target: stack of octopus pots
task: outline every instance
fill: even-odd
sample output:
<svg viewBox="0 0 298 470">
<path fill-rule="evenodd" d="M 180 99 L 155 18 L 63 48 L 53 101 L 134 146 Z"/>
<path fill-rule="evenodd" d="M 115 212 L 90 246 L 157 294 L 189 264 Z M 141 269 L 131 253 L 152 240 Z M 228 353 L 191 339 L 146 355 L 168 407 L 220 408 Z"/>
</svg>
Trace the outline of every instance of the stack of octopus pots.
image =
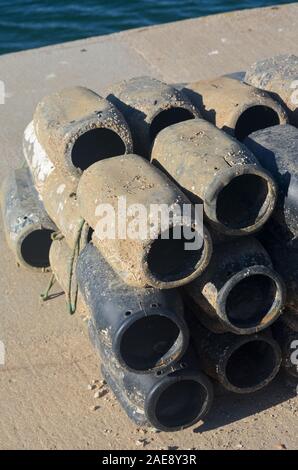
<svg viewBox="0 0 298 470">
<path fill-rule="evenodd" d="M 24 133 L 23 146 L 25 163 L 3 182 L 1 203 L 7 241 L 21 266 L 42 272 L 51 271 L 65 292 L 70 313 L 82 310 L 89 316 L 88 329 L 90 340 L 100 359 L 102 375 L 126 413 L 139 426 L 147 426 L 166 431 L 182 430 L 206 418 L 212 404 L 214 386 L 239 394 L 253 393 L 268 385 L 281 370 L 288 381 L 297 382 L 297 365 L 292 362 L 292 344 L 298 337 L 298 99 L 292 85 L 298 78 L 298 57 L 283 55 L 256 63 L 244 74 L 236 74 L 193 83 L 169 85 L 151 77 L 136 77 L 111 86 L 102 97 L 89 89 L 77 86 L 51 94 L 40 101 Z"/>
</svg>

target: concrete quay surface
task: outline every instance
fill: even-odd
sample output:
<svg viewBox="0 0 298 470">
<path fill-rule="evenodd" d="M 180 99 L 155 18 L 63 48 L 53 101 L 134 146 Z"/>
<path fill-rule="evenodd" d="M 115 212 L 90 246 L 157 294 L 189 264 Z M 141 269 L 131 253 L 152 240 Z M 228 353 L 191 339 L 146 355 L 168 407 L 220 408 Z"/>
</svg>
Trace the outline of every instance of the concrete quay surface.
<svg viewBox="0 0 298 470">
<path fill-rule="evenodd" d="M 69 316 L 59 286 L 55 285 L 53 299 L 43 304 L 38 300 L 48 281 L 49 275 L 36 274 L 17 267 L 13 257 L 6 245 L 1 224 L 0 340 L 4 343 L 6 351 L 5 365 L 0 367 L 0 449 L 7 449 L 193 449 L 295 449 L 298 443 L 298 400 L 279 378 L 266 389 L 250 396 L 222 395 L 217 397 L 206 421 L 180 433 L 157 433 L 138 430 L 125 415 L 110 392 L 102 398 L 94 398 L 94 390 L 88 390 L 87 385 L 94 379 L 100 378 L 97 358 L 88 341 L 86 323 L 80 315 Z M 147 74 L 173 83 L 213 77 L 218 75 L 244 70 L 255 60 L 281 53 L 297 53 L 298 33 L 298 4 L 286 5 L 217 15 L 135 30 L 7 55 L 0 56 L 0 80 L 4 83 L 6 95 L 4 104 L 0 104 L 1 181 L 10 169 L 19 166 L 22 161 L 22 135 L 25 127 L 31 119 L 37 102 L 46 94 L 66 86 L 84 85 L 100 93 L 108 84 L 126 78 Z"/>
</svg>

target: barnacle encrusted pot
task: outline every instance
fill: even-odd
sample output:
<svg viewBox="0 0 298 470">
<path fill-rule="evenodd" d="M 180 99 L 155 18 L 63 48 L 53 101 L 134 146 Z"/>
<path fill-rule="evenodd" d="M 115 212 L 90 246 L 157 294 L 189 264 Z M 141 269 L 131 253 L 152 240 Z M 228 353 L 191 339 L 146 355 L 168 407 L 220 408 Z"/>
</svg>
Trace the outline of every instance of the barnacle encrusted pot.
<svg viewBox="0 0 298 470">
<path fill-rule="evenodd" d="M 148 373 L 162 370 L 181 358 L 185 352 L 188 345 L 188 328 L 184 320 L 184 311 L 182 299 L 176 289 L 164 290 L 129 286 L 116 274 L 94 245 L 88 244 L 80 254 L 77 263 L 77 278 L 80 290 L 85 301 L 89 308 L 96 334 L 104 347 L 111 349 L 111 353 L 116 361 L 124 368 L 139 373 Z"/>
<path fill-rule="evenodd" d="M 286 54 L 283 54 L 265 59 L 252 64 L 245 74 L 245 82 L 268 92 L 286 108 L 289 116 L 290 121 L 293 125 L 298 126 L 298 56 Z"/>
<path fill-rule="evenodd" d="M 117 365 L 110 354 L 110 351 L 101 344 L 94 328 L 92 319 L 89 323 L 89 335 L 102 360 L 101 370 L 103 376 L 122 407 L 130 419 L 140 426 L 154 427 L 159 430 L 169 432 L 178 431 L 193 425 L 204 418 L 211 408 L 213 397 L 213 387 L 211 381 L 199 370 L 197 357 L 193 349 L 188 350 L 182 359 L 163 371 L 149 374 L 138 374 L 128 371 Z"/>
<path fill-rule="evenodd" d="M 208 230 L 204 228 L 201 220 L 198 221 L 189 200 L 169 178 L 142 157 L 132 154 L 103 160 L 94 164 L 84 172 L 79 182 L 77 194 L 81 215 L 94 230 L 92 240 L 112 267 L 127 283 L 137 286 L 149 286 L 161 288 L 173 288 L 187 283 L 201 274 L 208 264 L 212 249 L 211 239 Z M 185 212 L 185 205 L 189 210 L 189 215 L 180 216 Z"/>
<path fill-rule="evenodd" d="M 270 174 L 260 166 L 255 157 L 246 147 L 227 134 L 217 128 L 212 124 L 202 119 L 196 119 L 173 125 L 160 132 L 155 141 L 152 151 L 151 162 L 173 179 L 194 203 L 203 203 L 205 214 L 213 225 L 220 231 L 229 235 L 245 235 L 259 230 L 272 214 L 276 200 L 276 186 Z"/>
<path fill-rule="evenodd" d="M 88 225 L 81 217 L 76 193 L 79 180 L 79 177 L 70 175 L 66 176 L 55 168 L 47 178 L 41 190 L 41 194 L 45 208 L 49 215 L 55 223 L 59 230 L 72 250 L 76 247 L 80 250 L 91 240 L 92 230 Z"/>
<path fill-rule="evenodd" d="M 188 94 L 193 103 L 199 110 L 203 118 L 211 122 L 221 129 L 227 132 L 241 141 L 251 133 L 257 130 L 274 125 L 287 123 L 288 119 L 286 111 L 281 104 L 276 101 L 266 92 L 238 80 L 225 76 L 210 80 L 206 80 L 188 84 L 183 91 Z"/>
<path fill-rule="evenodd" d="M 256 333 L 266 328 L 274 322 L 282 312 L 285 302 L 285 286 L 280 276 L 273 268 L 269 255 L 258 241 L 251 237 L 247 237 L 215 245 L 212 257 L 208 267 L 201 276 L 185 287 L 188 303 L 190 308 L 204 325 L 216 333 L 230 332 L 240 335 L 246 335 Z"/>
<path fill-rule="evenodd" d="M 273 215 L 277 224 L 280 226 L 280 230 L 285 238 L 289 239 L 297 237 L 298 233 L 298 168 L 297 164 L 298 150 L 298 129 L 288 124 L 270 127 L 253 133 L 244 141 L 245 145 L 255 154 L 263 168 L 270 172 L 278 187 L 278 197 L 276 207 Z"/>
<path fill-rule="evenodd" d="M 37 180 L 44 178 L 44 173 L 49 174 L 49 166 L 56 167 L 67 174 L 78 175 L 96 161 L 113 156 L 132 152 L 133 148 L 129 127 L 120 111 L 111 103 L 87 88 L 81 87 L 72 87 L 48 95 L 39 102 L 36 108 L 33 119 L 25 131 L 23 144 L 25 156 L 30 167 Z"/>
<path fill-rule="evenodd" d="M 282 369 L 290 376 L 298 380 L 298 317 L 288 316 L 286 311 L 284 316 L 274 324 L 272 328 L 274 337 L 279 344 L 282 352 Z"/>
<path fill-rule="evenodd" d="M 199 367 L 208 375 L 223 385 L 223 387 L 232 392 L 242 394 L 251 393 L 261 389 L 268 385 L 275 377 L 279 371 L 282 359 L 280 347 L 276 341 L 272 338 L 271 334 L 266 332 L 247 336 L 239 336 L 228 333 L 222 335 L 218 335 L 213 333 L 202 326 L 198 322 L 190 324 L 194 343 L 198 357 Z"/>
<path fill-rule="evenodd" d="M 122 81 L 111 86 L 106 90 L 105 95 L 124 115 L 131 129 L 135 148 L 135 152 L 145 157 L 149 157 L 151 146 L 157 134 L 164 128 L 172 124 L 201 116 L 196 108 L 182 91 L 178 90 L 172 86 L 153 78 L 146 76 L 142 76 Z"/>
<path fill-rule="evenodd" d="M 49 217 L 39 196 L 35 188 L 28 168 L 24 167 L 14 171 L 4 180 L 1 190 L 1 202 L 5 236 L 8 244 L 20 264 L 28 268 L 36 270 L 43 270 L 49 267 L 49 252 L 52 240 L 51 235 L 58 229 Z"/>
</svg>

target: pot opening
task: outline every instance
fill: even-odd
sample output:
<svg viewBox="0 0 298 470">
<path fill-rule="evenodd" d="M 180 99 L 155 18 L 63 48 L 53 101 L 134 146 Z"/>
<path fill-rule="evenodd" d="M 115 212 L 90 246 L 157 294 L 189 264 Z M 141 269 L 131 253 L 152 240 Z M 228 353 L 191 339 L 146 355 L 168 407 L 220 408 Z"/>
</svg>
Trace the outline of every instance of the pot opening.
<svg viewBox="0 0 298 470">
<path fill-rule="evenodd" d="M 277 360 L 274 348 L 270 343 L 261 339 L 257 339 L 248 342 L 242 345 L 232 353 L 227 362 L 225 371 L 227 380 L 235 387 L 242 389 L 254 387 L 259 387 L 273 374 L 277 364 Z"/>
<path fill-rule="evenodd" d="M 139 319 L 129 325 L 122 336 L 120 346 L 120 354 L 123 360 L 131 369 L 141 371 L 151 370 L 166 362 L 173 357 L 177 356 L 183 346 L 182 341 L 180 341 L 180 329 L 174 321 L 167 317 L 160 315 L 150 315 Z"/>
<path fill-rule="evenodd" d="M 126 148 L 124 142 L 118 134 L 110 129 L 102 128 L 97 128 L 86 132 L 78 137 L 73 147 L 71 155 L 72 162 L 75 167 L 80 169 L 83 171 L 96 162 L 106 158 L 125 154 Z"/>
<path fill-rule="evenodd" d="M 156 137 L 159 132 L 165 128 L 171 125 L 191 119 L 194 119 L 195 116 L 189 110 L 182 108 L 174 107 L 169 109 L 162 111 L 154 118 L 150 126 L 150 137 L 152 142 Z"/>
<path fill-rule="evenodd" d="M 244 111 L 240 116 L 236 124 L 234 133 L 236 138 L 240 141 L 242 141 L 250 134 L 258 130 L 273 126 L 280 124 L 280 120 L 278 115 L 276 111 L 271 108 L 267 106 L 261 105 L 256 105 Z"/>
<path fill-rule="evenodd" d="M 181 227 L 181 235 L 179 239 L 174 238 L 175 234 L 175 229 L 171 228 L 166 232 L 168 237 L 169 238 L 163 238 L 161 234 L 157 239 L 152 242 L 147 258 L 148 269 L 151 273 L 158 281 L 169 282 L 183 279 L 193 273 L 197 268 L 198 264 L 201 260 L 204 247 L 204 243 L 201 237 L 200 248 L 196 248 L 197 243 L 194 244 L 195 236 L 189 240 L 185 238 L 183 227 Z M 193 244 L 193 249 L 187 249 L 188 244 Z M 196 233 L 197 237 L 199 237 L 198 231 Z"/>
<path fill-rule="evenodd" d="M 21 254 L 25 262 L 29 265 L 33 267 L 40 268 L 45 268 L 50 266 L 49 258 L 49 252 L 52 241 L 51 236 L 53 232 L 52 230 L 44 229 L 38 229 L 28 234 L 24 239 L 21 245 Z"/>
<path fill-rule="evenodd" d="M 232 288 L 227 297 L 225 310 L 229 321 L 235 326 L 241 328 L 248 328 L 255 327 L 261 324 L 263 320 L 269 312 L 275 302 L 277 291 L 277 285 L 272 279 L 264 274 L 254 274 L 243 279 Z"/>
<path fill-rule="evenodd" d="M 208 395 L 204 386 L 195 380 L 187 379 L 169 385 L 161 394 L 157 401 L 155 409 L 155 415 L 157 420 L 163 427 L 172 428 L 182 427 L 189 425 L 199 418 L 204 408 Z"/>
<path fill-rule="evenodd" d="M 217 197 L 216 210 L 217 220 L 222 224 L 231 229 L 242 229 L 253 225 L 265 214 L 269 204 L 269 188 L 266 179 L 261 176 L 253 174 L 244 174 L 235 177 L 221 190 Z"/>
</svg>

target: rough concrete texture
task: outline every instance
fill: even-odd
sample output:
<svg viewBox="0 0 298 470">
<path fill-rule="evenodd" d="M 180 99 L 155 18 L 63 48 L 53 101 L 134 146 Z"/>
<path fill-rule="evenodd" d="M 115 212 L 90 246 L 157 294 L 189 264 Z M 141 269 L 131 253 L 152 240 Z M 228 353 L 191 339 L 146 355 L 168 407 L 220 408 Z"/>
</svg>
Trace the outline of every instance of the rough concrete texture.
<svg viewBox="0 0 298 470">
<path fill-rule="evenodd" d="M 99 378 L 98 360 L 89 343 L 86 324 L 79 315 L 69 316 L 62 295 L 42 304 L 39 301 L 39 294 L 45 287 L 50 276 L 29 272 L 16 266 L 13 256 L 6 246 L 1 224 L 0 340 L 6 345 L 6 365 L 0 367 L 0 449 L 54 448 L 141 449 L 195 448 L 200 449 L 292 449 L 297 447 L 297 400 L 290 391 L 282 386 L 280 378 L 263 391 L 247 396 L 222 395 L 217 398 L 205 425 L 174 434 L 143 432 L 137 429 L 124 414 L 110 392 L 104 395 L 88 388 L 92 380 Z M 134 76 L 148 74 L 169 82 L 187 82 L 245 69 L 254 61 L 276 54 L 297 52 L 298 22 L 298 4 L 231 13 L 137 30 L 20 53 L 0 57 L 0 80 L 4 81 L 7 94 L 5 104 L 0 106 L 1 181 L 10 167 L 17 167 L 22 159 L 22 137 L 25 126 L 31 119 L 37 102 L 45 95 L 69 85 L 87 86 L 99 93 L 111 83 Z M 53 292 L 58 293 L 61 289 L 56 285 Z"/>
</svg>

